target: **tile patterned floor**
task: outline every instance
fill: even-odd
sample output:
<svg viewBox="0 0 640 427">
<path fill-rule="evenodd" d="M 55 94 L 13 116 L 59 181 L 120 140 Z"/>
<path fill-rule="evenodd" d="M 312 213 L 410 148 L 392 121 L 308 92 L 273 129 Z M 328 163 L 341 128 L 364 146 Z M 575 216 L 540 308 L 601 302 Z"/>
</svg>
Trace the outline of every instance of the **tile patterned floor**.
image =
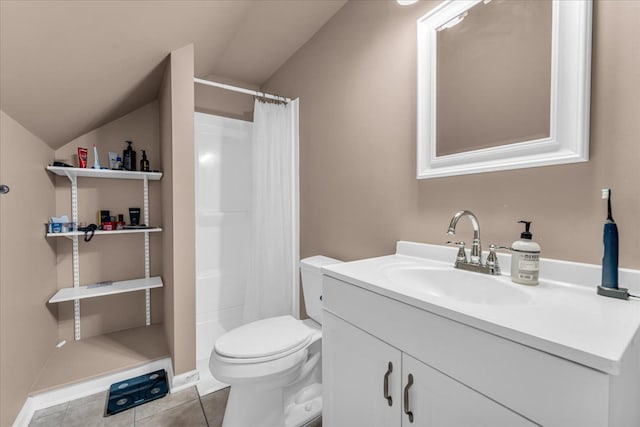
<svg viewBox="0 0 640 427">
<path fill-rule="evenodd" d="M 112 416 L 104 417 L 105 408 L 107 397 L 107 391 L 52 407 L 37 411 L 31 421 L 28 427 L 221 427 L 228 396 L 229 388 L 200 397 L 194 387 L 176 393 L 170 394 L 165 397 Z M 309 423 L 303 427 L 322 427 L 321 417 Z"/>
</svg>

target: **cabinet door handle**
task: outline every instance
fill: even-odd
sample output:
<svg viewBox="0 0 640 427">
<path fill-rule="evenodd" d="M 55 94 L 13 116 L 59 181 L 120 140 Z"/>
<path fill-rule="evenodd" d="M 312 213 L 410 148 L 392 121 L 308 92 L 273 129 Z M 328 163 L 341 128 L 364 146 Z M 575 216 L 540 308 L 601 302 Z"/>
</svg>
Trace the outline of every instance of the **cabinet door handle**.
<svg viewBox="0 0 640 427">
<path fill-rule="evenodd" d="M 389 393 L 389 377 L 393 370 L 393 366 L 391 362 L 389 362 L 388 365 L 388 369 L 384 376 L 383 395 L 384 397 L 387 401 L 389 406 L 392 406 L 392 398 Z"/>
<path fill-rule="evenodd" d="M 410 424 L 411 423 L 413 422 L 413 415 L 412 411 L 409 410 L 409 388 L 412 386 L 413 382 L 413 375 L 409 373 L 408 377 L 408 381 L 404 389 L 404 413 L 408 416 Z"/>
</svg>

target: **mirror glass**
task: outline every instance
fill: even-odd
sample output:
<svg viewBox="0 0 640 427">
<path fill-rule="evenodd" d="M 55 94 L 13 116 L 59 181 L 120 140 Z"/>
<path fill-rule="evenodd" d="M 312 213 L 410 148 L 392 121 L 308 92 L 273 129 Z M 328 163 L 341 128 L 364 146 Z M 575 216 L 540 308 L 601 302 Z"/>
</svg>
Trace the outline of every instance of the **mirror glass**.
<svg viewBox="0 0 640 427">
<path fill-rule="evenodd" d="M 437 29 L 436 156 L 440 156 L 525 141 L 550 137 L 551 58 L 552 10 L 550 0 L 523 1 L 495 0 L 486 3 L 480 2 L 462 14 L 464 18 L 453 25 Z"/>
<path fill-rule="evenodd" d="M 443 2 L 418 21 L 418 84 L 417 175 L 419 179 L 587 161 L 588 157 L 592 2 L 588 0 L 545 0 L 525 1 L 503 0 L 451 0 Z"/>
</svg>

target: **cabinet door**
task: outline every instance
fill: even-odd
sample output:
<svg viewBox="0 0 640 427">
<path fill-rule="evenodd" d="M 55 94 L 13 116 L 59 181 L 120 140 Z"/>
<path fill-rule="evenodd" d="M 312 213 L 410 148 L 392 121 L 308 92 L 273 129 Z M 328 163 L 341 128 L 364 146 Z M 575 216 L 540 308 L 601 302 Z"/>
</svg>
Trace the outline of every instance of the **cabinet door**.
<svg viewBox="0 0 640 427">
<path fill-rule="evenodd" d="M 333 315 L 325 311 L 323 316 L 323 425 L 334 427 L 400 427 L 401 421 L 400 417 L 401 357 L 400 351 Z M 387 379 L 387 394 L 391 399 L 385 398 L 385 375 Z M 392 370 L 389 372 L 390 363 Z"/>
<path fill-rule="evenodd" d="M 497 427 L 501 426 L 508 427 L 531 426 L 537 425 L 522 417 L 514 412 L 421 362 L 403 353 L 402 357 L 403 373 L 402 377 L 403 393 L 403 402 L 402 427 L 426 426 L 449 427 Z M 408 404 L 408 410 L 413 414 L 413 422 L 405 412 L 405 404 Z M 408 376 L 412 375 L 413 384 L 407 389 Z"/>
</svg>

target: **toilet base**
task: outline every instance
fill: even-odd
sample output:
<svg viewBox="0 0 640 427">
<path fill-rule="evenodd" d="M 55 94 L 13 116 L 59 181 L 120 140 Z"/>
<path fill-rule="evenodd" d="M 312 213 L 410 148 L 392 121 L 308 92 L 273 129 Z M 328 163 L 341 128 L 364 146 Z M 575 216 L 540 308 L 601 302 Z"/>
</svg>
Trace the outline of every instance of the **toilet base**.
<svg viewBox="0 0 640 427">
<path fill-rule="evenodd" d="M 272 409 L 283 407 L 283 400 L 282 389 L 265 389 L 261 390 L 251 386 L 243 385 L 232 385 L 230 391 L 222 427 L 246 427 L 251 426 L 280 427 L 284 426 L 284 412 Z"/>
<path fill-rule="evenodd" d="M 222 427 L 299 427 L 321 415 L 322 407 L 322 377 L 321 366 L 320 341 L 314 346 L 312 354 L 303 365 L 289 374 L 272 381 L 260 382 L 241 382 L 231 385 L 230 391 Z"/>
<path fill-rule="evenodd" d="M 275 389 L 258 391 L 254 388 L 235 386 L 231 387 L 222 427 L 246 427 L 250 426 L 273 427 L 300 427 L 321 415 L 322 411 L 322 384 L 313 384 L 300 391 L 312 390 L 312 395 L 306 400 L 293 401 L 285 406 L 283 389 Z M 285 410 L 278 410 L 273 408 L 282 408 Z"/>
<path fill-rule="evenodd" d="M 285 408 L 285 418 L 284 427 L 299 427 L 304 425 L 321 415 L 322 411 L 322 384 L 318 383 L 313 383 L 303 389 L 298 393 L 302 398 L 292 400 Z"/>
</svg>

